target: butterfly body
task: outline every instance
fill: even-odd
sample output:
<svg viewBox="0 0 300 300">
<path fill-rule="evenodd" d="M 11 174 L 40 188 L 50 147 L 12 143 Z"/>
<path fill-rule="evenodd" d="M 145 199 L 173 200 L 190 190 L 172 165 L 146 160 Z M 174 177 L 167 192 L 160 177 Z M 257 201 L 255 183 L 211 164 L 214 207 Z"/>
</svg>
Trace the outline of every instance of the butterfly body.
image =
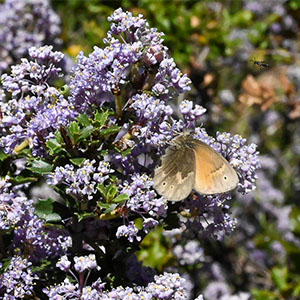
<svg viewBox="0 0 300 300">
<path fill-rule="evenodd" d="M 181 134 L 173 139 L 170 144 L 165 153 L 161 158 L 161 165 L 155 169 L 154 176 L 154 186 L 158 193 L 171 201 L 180 201 L 187 197 L 193 189 L 202 194 L 208 195 L 222 193 L 232 190 L 238 185 L 238 177 L 233 168 L 224 157 L 212 148 L 199 140 L 195 139 L 190 135 L 186 134 Z"/>
</svg>

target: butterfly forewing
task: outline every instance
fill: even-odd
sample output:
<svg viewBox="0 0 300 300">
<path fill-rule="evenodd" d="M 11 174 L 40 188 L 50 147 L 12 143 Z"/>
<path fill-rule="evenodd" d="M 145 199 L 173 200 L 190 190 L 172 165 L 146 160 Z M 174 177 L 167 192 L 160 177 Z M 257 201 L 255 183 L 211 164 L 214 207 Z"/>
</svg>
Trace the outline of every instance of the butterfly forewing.
<svg viewBox="0 0 300 300">
<path fill-rule="evenodd" d="M 173 148 L 169 147 L 166 152 L 161 159 L 161 166 L 156 169 L 154 175 L 154 186 L 156 190 L 159 194 L 163 196 L 167 199 L 173 201 L 179 201 L 185 198 L 190 194 L 192 189 L 194 185 L 195 177 L 195 156 L 193 150 L 188 148 L 180 149 L 176 147 Z"/>
</svg>

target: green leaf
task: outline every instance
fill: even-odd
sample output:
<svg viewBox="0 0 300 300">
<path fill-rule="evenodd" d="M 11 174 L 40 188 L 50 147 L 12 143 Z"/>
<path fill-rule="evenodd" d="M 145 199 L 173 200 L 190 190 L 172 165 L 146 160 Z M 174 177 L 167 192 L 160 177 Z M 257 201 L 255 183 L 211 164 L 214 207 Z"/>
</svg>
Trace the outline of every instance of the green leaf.
<svg viewBox="0 0 300 300">
<path fill-rule="evenodd" d="M 285 267 L 281 268 L 277 267 L 274 267 L 272 270 L 272 277 L 276 285 L 281 291 L 286 289 L 288 285 L 288 281 L 287 283 L 288 277 L 288 269 Z"/>
<path fill-rule="evenodd" d="M 11 155 L 7 154 L 6 154 L 0 150 L 0 161 L 3 161 Z"/>
<path fill-rule="evenodd" d="M 134 223 L 137 229 L 138 228 L 140 230 L 144 229 L 143 228 L 143 219 L 142 218 L 138 218 L 134 220 Z"/>
<path fill-rule="evenodd" d="M 126 194 L 121 194 L 119 195 L 115 198 L 114 198 L 112 202 L 117 203 L 121 203 L 126 201 L 129 200 L 129 196 Z"/>
<path fill-rule="evenodd" d="M 103 184 L 99 184 L 98 183 L 97 188 L 103 198 L 104 196 L 105 200 L 107 196 L 107 189 Z"/>
<path fill-rule="evenodd" d="M 42 160 L 34 160 L 31 165 L 31 167 L 27 168 L 33 172 L 40 174 L 48 174 L 52 171 L 53 167 L 51 164 L 49 164 Z"/>
<path fill-rule="evenodd" d="M 77 118 L 77 119 L 81 125 L 86 126 L 90 126 L 91 124 L 91 122 L 88 116 L 84 114 L 80 114 Z"/>
<path fill-rule="evenodd" d="M 256 290 L 256 289 L 251 291 L 252 295 L 254 296 L 253 299 L 258 300 L 278 300 L 283 299 L 277 295 L 273 292 L 264 290 Z"/>
<path fill-rule="evenodd" d="M 107 192 L 107 199 L 110 203 L 112 199 L 114 199 L 115 196 L 117 192 L 117 187 L 114 185 L 110 185 Z"/>
<path fill-rule="evenodd" d="M 30 182 L 36 182 L 38 179 L 35 177 L 26 177 L 19 175 L 17 176 L 12 178 L 11 180 L 13 183 L 19 185 L 17 184 L 22 184 Z"/>
<path fill-rule="evenodd" d="M 60 144 L 57 140 L 58 139 L 51 138 L 53 139 L 49 139 L 46 143 L 47 146 L 49 150 L 50 155 L 53 155 L 59 152 L 62 148 Z"/>
<path fill-rule="evenodd" d="M 56 139 L 59 144 L 62 144 L 63 140 L 61 133 L 58 129 L 55 133 L 55 135 Z"/>
<path fill-rule="evenodd" d="M 82 129 L 79 136 L 77 137 L 79 138 L 74 139 L 75 144 L 82 140 L 86 139 L 87 137 L 91 135 L 91 134 L 94 130 L 94 127 L 90 125 L 91 126 L 86 127 Z"/>
<path fill-rule="evenodd" d="M 80 133 L 80 129 L 78 123 L 74 121 L 72 122 L 71 122 L 69 127 L 68 130 L 71 140 L 72 138 L 73 143 L 77 143 L 74 141 L 79 137 Z"/>
<path fill-rule="evenodd" d="M 102 127 L 106 122 L 108 118 L 111 113 L 110 111 L 106 111 L 102 112 L 98 111 L 95 115 L 94 119 L 97 123 L 98 126 Z"/>
<path fill-rule="evenodd" d="M 120 126 L 115 125 L 113 126 L 112 126 L 106 129 L 101 130 L 100 135 L 100 136 L 104 136 L 114 134 L 119 132 L 121 128 Z"/>
<path fill-rule="evenodd" d="M 141 244 L 141 249 L 138 253 L 138 257 L 139 261 L 143 261 L 143 266 L 149 266 L 153 268 L 158 268 L 160 271 L 166 265 L 172 256 L 172 254 L 168 252 L 166 246 L 163 241 L 162 234 L 163 230 L 162 227 L 157 227 L 149 233 L 143 240 Z"/>
<path fill-rule="evenodd" d="M 39 218 L 43 219 L 47 222 L 57 222 L 61 221 L 61 217 L 56 213 L 53 210 L 53 204 L 54 202 L 51 198 L 44 200 L 38 200 L 40 201 L 35 204 L 35 213 Z"/>
<path fill-rule="evenodd" d="M 91 212 L 78 213 L 76 212 L 74 213 L 78 218 L 78 220 L 79 222 L 83 220 L 84 219 L 88 218 L 95 217 L 95 214 Z"/>
<path fill-rule="evenodd" d="M 51 261 L 49 261 L 45 259 L 42 260 L 38 263 L 40 264 L 32 267 L 31 266 L 31 271 L 32 269 L 33 273 L 37 273 L 42 271 L 46 269 L 47 269 L 47 267 L 51 265 Z"/>
<path fill-rule="evenodd" d="M 79 167 L 81 167 L 85 161 L 87 159 L 83 158 L 74 158 L 69 160 L 75 165 Z"/>
<path fill-rule="evenodd" d="M 98 207 L 102 208 L 100 209 L 105 209 L 103 213 L 106 214 L 107 214 L 113 211 L 118 205 L 113 203 L 106 203 L 99 201 L 97 203 Z"/>
</svg>

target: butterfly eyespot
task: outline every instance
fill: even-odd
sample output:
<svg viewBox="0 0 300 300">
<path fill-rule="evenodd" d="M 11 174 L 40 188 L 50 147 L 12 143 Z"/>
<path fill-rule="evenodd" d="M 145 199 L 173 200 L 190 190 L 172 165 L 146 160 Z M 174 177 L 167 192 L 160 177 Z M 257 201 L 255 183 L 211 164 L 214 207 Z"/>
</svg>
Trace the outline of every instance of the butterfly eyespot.
<svg viewBox="0 0 300 300">
<path fill-rule="evenodd" d="M 162 185 L 165 186 L 166 184 L 166 182 L 163 182 Z"/>
<path fill-rule="evenodd" d="M 222 178 L 226 181 L 228 178 L 229 177 L 225 176 Z"/>
</svg>

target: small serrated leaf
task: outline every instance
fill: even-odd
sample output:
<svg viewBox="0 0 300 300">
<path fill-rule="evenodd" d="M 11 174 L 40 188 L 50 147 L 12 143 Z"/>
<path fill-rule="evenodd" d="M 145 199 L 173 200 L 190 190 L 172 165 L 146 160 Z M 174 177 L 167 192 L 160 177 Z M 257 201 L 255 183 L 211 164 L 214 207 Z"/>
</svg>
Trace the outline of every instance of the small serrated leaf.
<svg viewBox="0 0 300 300">
<path fill-rule="evenodd" d="M 75 165 L 79 167 L 81 167 L 85 161 L 87 159 L 83 158 L 74 158 L 69 160 Z"/>
<path fill-rule="evenodd" d="M 11 182 L 17 185 L 26 183 L 30 182 L 34 182 L 38 181 L 38 178 L 34 177 L 26 177 L 19 175 L 17 176 L 16 176 L 12 178 L 11 177 Z"/>
<path fill-rule="evenodd" d="M 97 202 L 98 207 L 102 208 L 100 209 L 105 209 L 103 213 L 106 214 L 107 214 L 113 211 L 117 206 L 117 204 L 111 203 L 105 203 L 98 201 L 100 202 Z"/>
<path fill-rule="evenodd" d="M 7 154 L 6 154 L 0 150 L 0 161 L 3 161 L 11 155 Z"/>
<path fill-rule="evenodd" d="M 119 195 L 115 198 L 114 198 L 112 202 L 117 203 L 121 203 L 126 201 L 129 200 L 129 196 L 126 194 L 121 194 Z"/>
<path fill-rule="evenodd" d="M 89 126 L 91 125 L 91 121 L 88 116 L 84 114 L 80 114 L 77 118 L 77 119 L 81 125 L 85 126 Z"/>
<path fill-rule="evenodd" d="M 110 185 L 107 192 L 107 198 L 108 202 L 111 202 L 112 198 L 113 200 L 117 192 L 117 187 L 114 185 Z"/>
<path fill-rule="evenodd" d="M 121 127 L 116 125 L 115 125 L 113 126 L 112 126 L 108 128 L 101 130 L 100 135 L 101 136 L 105 136 L 117 133 L 120 131 Z"/>
<path fill-rule="evenodd" d="M 97 125 L 101 127 L 105 124 L 108 118 L 111 113 L 108 111 L 100 112 L 99 110 L 95 115 L 94 120 L 98 123 Z"/>
<path fill-rule="evenodd" d="M 102 184 L 98 184 L 97 186 L 97 190 L 100 192 L 101 196 L 105 198 L 106 200 L 107 192 L 107 188 Z"/>
<path fill-rule="evenodd" d="M 78 217 L 78 220 L 79 222 L 83 220 L 84 219 L 90 218 L 95 216 L 96 215 L 92 212 L 76 213 L 77 212 L 73 213 Z"/>
<path fill-rule="evenodd" d="M 83 128 L 80 133 L 78 137 L 74 139 L 74 142 L 77 143 L 80 141 L 85 139 L 90 136 L 93 131 L 94 131 L 94 127 L 90 125 L 90 126 Z"/>
<path fill-rule="evenodd" d="M 62 144 L 63 140 L 61 133 L 58 129 L 55 133 L 55 135 L 56 139 L 59 144 Z"/>
<path fill-rule="evenodd" d="M 61 218 L 57 213 L 53 212 L 53 202 L 55 202 L 51 199 L 49 198 L 47 199 L 39 200 L 35 205 L 35 213 L 39 218 L 43 219 L 47 222 L 57 222 L 61 221 Z"/>
<path fill-rule="evenodd" d="M 80 130 L 79 126 L 77 122 L 73 121 L 74 122 L 71 122 L 68 128 L 69 135 L 72 141 L 75 143 L 76 139 L 78 139 L 78 138 L 80 134 Z"/>
<path fill-rule="evenodd" d="M 46 143 L 47 146 L 49 150 L 50 155 L 53 155 L 59 152 L 62 148 L 58 141 L 56 140 L 58 139 L 49 139 Z"/>
<path fill-rule="evenodd" d="M 42 174 L 48 174 L 52 171 L 53 167 L 52 165 L 42 160 L 34 160 L 31 165 L 28 169 L 35 173 Z"/>
</svg>

